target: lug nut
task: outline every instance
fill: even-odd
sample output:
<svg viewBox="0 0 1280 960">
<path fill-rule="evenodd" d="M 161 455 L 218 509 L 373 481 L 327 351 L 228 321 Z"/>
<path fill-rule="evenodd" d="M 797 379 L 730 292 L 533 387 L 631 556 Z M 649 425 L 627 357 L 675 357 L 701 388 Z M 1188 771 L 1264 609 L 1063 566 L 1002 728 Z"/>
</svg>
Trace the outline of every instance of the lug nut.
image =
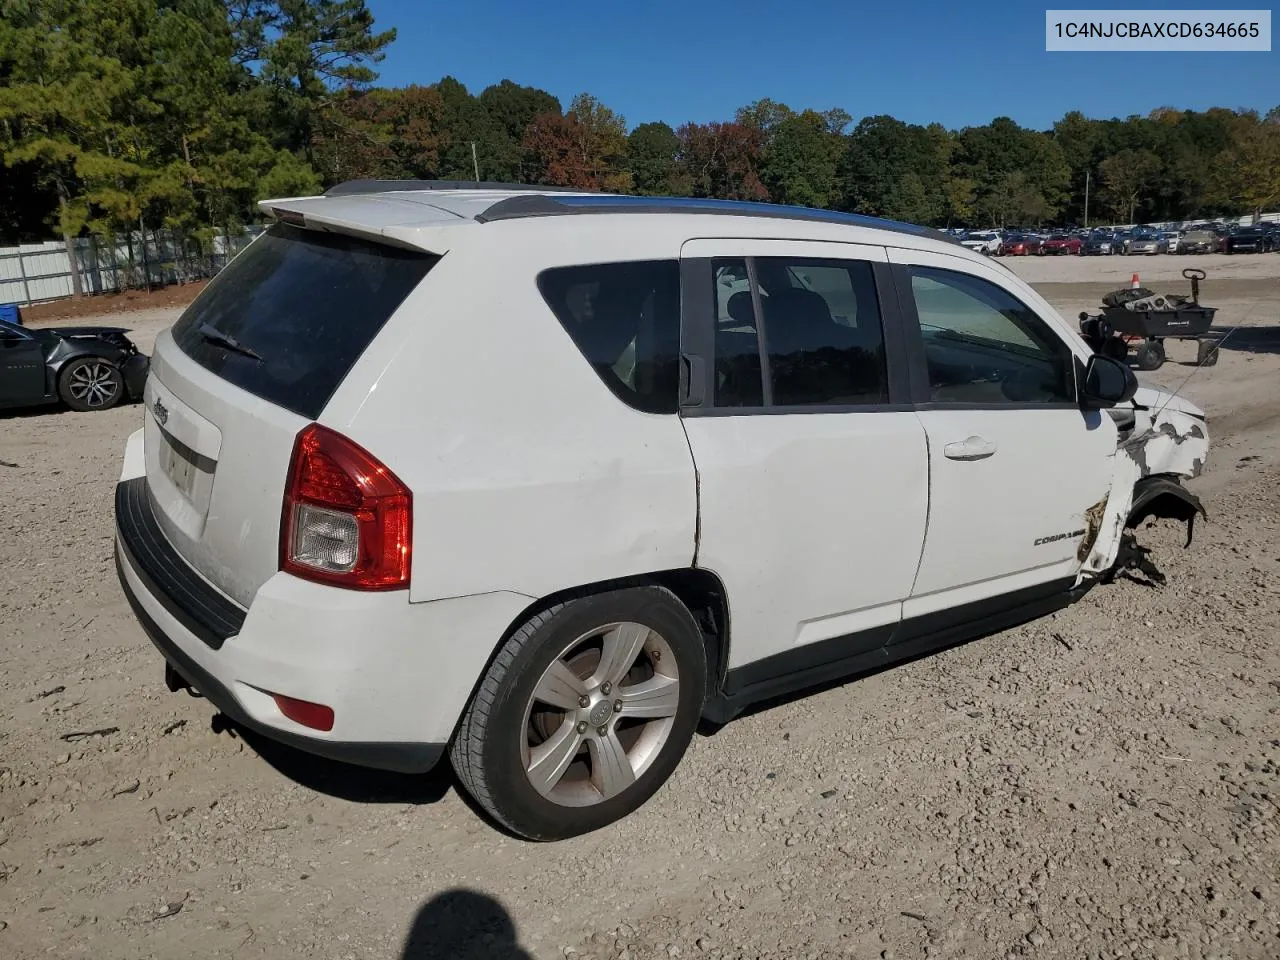
<svg viewBox="0 0 1280 960">
<path fill-rule="evenodd" d="M 607 681 L 603 683 L 601 690 L 606 697 L 611 692 L 612 686 L 610 682 Z"/>
<path fill-rule="evenodd" d="M 588 696 L 584 695 L 579 698 L 578 702 L 580 707 L 580 708 L 587 709 L 590 705 L 590 700 Z"/>
<path fill-rule="evenodd" d="M 615 713 L 621 712 L 623 708 L 623 704 L 621 700 L 616 700 L 613 704 L 613 709 Z"/>
<path fill-rule="evenodd" d="M 581 721 L 577 723 L 576 728 L 578 734 L 582 734 L 586 733 L 588 725 L 585 721 Z"/>
<path fill-rule="evenodd" d="M 597 732 L 599 736 L 603 737 L 607 735 L 608 731 L 607 727 L 603 725 L 597 728 Z"/>
</svg>

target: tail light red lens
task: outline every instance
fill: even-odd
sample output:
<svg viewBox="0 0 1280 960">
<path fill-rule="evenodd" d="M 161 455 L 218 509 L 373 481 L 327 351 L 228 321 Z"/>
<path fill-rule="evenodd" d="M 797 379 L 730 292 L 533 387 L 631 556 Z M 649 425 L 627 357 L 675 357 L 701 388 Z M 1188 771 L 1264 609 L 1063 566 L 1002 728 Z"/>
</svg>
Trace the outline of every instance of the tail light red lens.
<svg viewBox="0 0 1280 960">
<path fill-rule="evenodd" d="M 281 524 L 281 569 L 305 579 L 361 590 L 387 590 L 407 587 L 410 579 L 412 504 L 410 491 L 394 474 L 366 450 L 340 434 L 316 423 L 302 429 L 296 440 L 286 485 Z"/>
</svg>

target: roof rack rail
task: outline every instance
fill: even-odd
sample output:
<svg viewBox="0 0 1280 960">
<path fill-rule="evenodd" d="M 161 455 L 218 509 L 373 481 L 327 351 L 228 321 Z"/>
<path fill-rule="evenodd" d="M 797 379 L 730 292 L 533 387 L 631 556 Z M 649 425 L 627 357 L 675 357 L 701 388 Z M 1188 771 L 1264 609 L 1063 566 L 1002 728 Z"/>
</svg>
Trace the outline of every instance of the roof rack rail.
<svg viewBox="0 0 1280 960">
<path fill-rule="evenodd" d="M 518 191 L 539 193 L 556 192 L 583 193 L 579 188 L 484 181 L 442 180 L 400 180 L 358 179 L 339 183 L 325 191 L 324 196 L 339 196 L 369 194 L 397 191 L 442 191 L 446 190 L 509 191 Z"/>
<path fill-rule="evenodd" d="M 763 202 L 681 197 L 660 197 L 605 194 L 562 196 L 548 196 L 540 189 L 531 194 L 506 197 L 497 201 L 474 217 L 479 223 L 546 216 L 620 213 L 697 214 L 786 219 L 857 226 L 937 239 L 960 245 L 955 237 L 933 228 L 854 213 Z"/>
</svg>

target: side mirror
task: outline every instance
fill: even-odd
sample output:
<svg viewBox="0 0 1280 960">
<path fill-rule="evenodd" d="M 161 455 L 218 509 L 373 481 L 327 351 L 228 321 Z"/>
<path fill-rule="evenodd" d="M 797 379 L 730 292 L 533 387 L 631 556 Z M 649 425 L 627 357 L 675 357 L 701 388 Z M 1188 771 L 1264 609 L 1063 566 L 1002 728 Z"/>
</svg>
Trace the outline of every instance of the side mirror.
<svg viewBox="0 0 1280 960">
<path fill-rule="evenodd" d="M 1080 391 L 1081 403 L 1085 409 L 1098 409 L 1110 407 L 1129 401 L 1134 397 L 1139 386 L 1136 376 L 1127 364 L 1110 357 L 1095 354 L 1091 356 L 1085 369 Z"/>
</svg>

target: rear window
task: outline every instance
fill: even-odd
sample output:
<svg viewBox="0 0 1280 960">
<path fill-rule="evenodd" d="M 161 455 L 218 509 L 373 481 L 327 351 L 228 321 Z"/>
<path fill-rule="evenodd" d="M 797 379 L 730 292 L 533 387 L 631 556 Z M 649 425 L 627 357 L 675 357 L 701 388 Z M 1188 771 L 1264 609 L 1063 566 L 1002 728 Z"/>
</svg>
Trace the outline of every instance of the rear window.
<svg viewBox="0 0 1280 960">
<path fill-rule="evenodd" d="M 677 413 L 679 382 L 679 268 L 676 260 L 596 264 L 548 269 L 538 276 L 539 291 L 573 341 L 604 383 L 619 399 L 642 412 L 668 414 Z"/>
<path fill-rule="evenodd" d="M 179 348 L 200 365 L 246 391 L 312 420 L 317 418 L 345 376 L 401 303 L 439 259 L 436 255 L 397 248 L 342 235 L 318 232 L 277 223 L 221 271 L 174 325 L 172 333 Z"/>
</svg>

